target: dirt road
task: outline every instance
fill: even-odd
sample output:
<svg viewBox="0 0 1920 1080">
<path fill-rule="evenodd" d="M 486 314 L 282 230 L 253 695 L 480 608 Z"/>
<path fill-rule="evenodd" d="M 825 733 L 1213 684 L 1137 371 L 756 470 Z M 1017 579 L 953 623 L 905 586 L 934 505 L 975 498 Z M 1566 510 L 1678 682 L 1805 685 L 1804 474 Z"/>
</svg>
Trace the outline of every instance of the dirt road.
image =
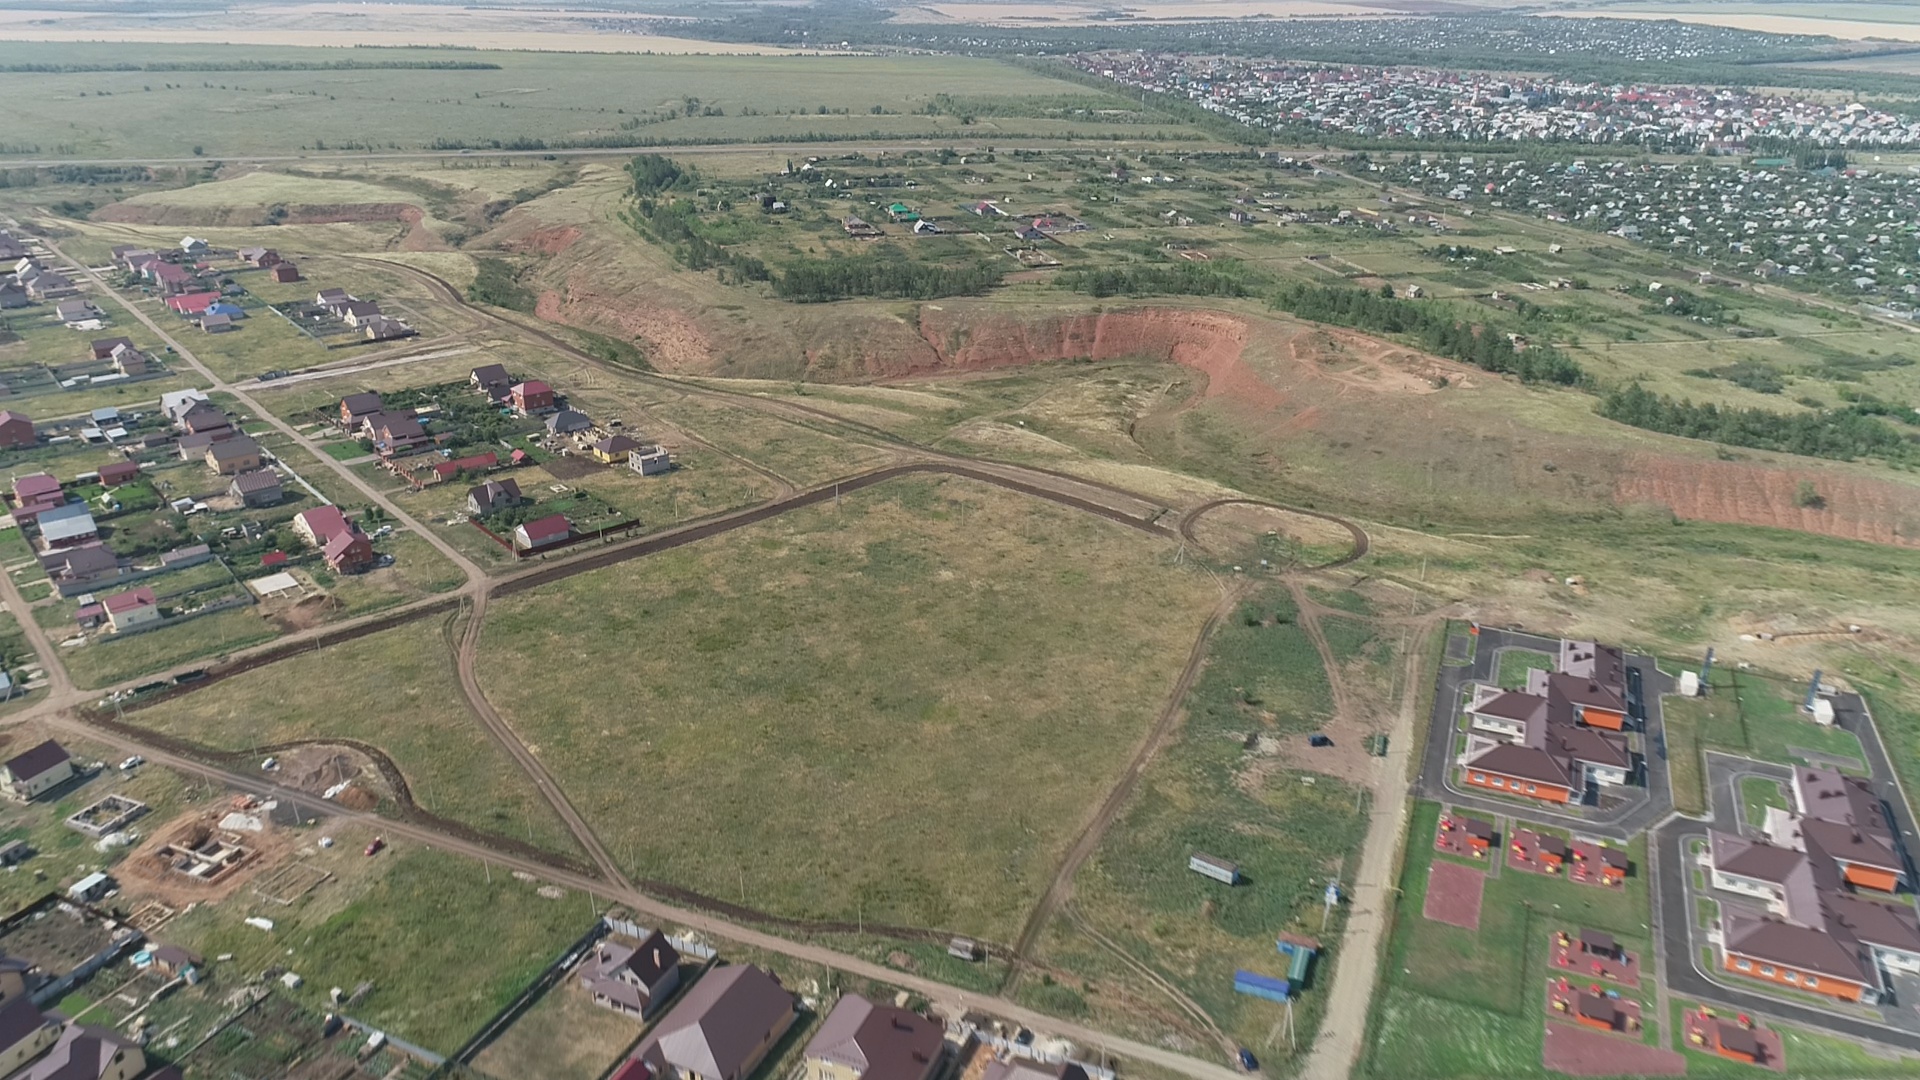
<svg viewBox="0 0 1920 1080">
<path fill-rule="evenodd" d="M 1402 683 L 1405 689 L 1389 740 L 1390 751 L 1374 793 L 1371 818 L 1356 877 L 1351 887 L 1346 927 L 1325 1006 L 1324 1019 L 1301 1077 L 1305 1080 L 1347 1080 L 1359 1058 L 1378 970 L 1380 950 L 1398 892 L 1394 874 L 1404 837 L 1414 736 L 1421 714 L 1428 637 L 1444 624 L 1434 615 L 1409 640 Z"/>
</svg>

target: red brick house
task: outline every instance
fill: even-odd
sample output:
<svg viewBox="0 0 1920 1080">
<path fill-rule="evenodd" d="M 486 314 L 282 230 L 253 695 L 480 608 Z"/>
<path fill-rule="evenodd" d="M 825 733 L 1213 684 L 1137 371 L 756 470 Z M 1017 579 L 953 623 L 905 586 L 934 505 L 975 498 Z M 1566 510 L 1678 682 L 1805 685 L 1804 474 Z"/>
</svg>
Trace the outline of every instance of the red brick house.
<svg viewBox="0 0 1920 1080">
<path fill-rule="evenodd" d="M 12 515 L 16 521 L 34 521 L 40 513 L 64 504 L 65 494 L 59 481 L 44 472 L 17 478 L 13 484 L 14 506 Z"/>
<path fill-rule="evenodd" d="M 512 385 L 510 393 L 513 408 L 524 416 L 550 411 L 555 408 L 555 394 L 551 387 L 543 381 L 531 380 Z"/>
<path fill-rule="evenodd" d="M 98 472 L 100 481 L 104 486 L 112 487 L 128 483 L 138 478 L 140 474 L 140 465 L 136 462 L 128 461 L 110 463 L 101 467 Z"/>
<path fill-rule="evenodd" d="M 288 262 L 280 262 L 269 269 L 272 281 L 276 283 L 296 283 L 302 280 L 299 270 L 295 264 Z"/>
<path fill-rule="evenodd" d="M 359 528 L 348 521 L 337 506 L 327 505 L 298 513 L 293 520 L 295 531 L 309 544 L 320 550 L 329 567 L 337 572 L 350 573 L 370 568 L 376 559 L 370 540 Z"/>
<path fill-rule="evenodd" d="M 350 429 L 359 427 L 365 418 L 383 411 L 383 402 L 380 394 L 372 391 L 346 395 L 340 402 L 339 411 L 341 425 Z"/>
<path fill-rule="evenodd" d="M 33 421 L 23 414 L 10 410 L 0 410 L 0 448 L 25 448 L 37 445 L 37 435 Z"/>
</svg>

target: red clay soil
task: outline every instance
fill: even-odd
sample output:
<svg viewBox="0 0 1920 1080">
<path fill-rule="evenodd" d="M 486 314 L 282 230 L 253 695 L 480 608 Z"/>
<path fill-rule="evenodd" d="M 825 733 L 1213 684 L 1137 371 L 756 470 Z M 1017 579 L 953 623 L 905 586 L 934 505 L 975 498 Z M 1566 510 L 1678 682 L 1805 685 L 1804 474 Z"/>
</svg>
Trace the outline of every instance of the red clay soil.
<svg viewBox="0 0 1920 1080">
<path fill-rule="evenodd" d="M 644 342 L 649 362 L 661 371 L 710 374 L 717 366 L 712 343 L 698 322 L 682 310 L 651 301 L 639 293 L 619 295 L 593 285 L 590 273 L 570 274 L 566 291 L 546 290 L 539 296 L 534 314 L 541 319 L 615 334 Z"/>
<path fill-rule="evenodd" d="M 1613 489 L 1615 501 L 1622 504 L 1657 504 L 1684 519 L 1785 528 L 1841 538 L 1899 546 L 1920 546 L 1920 487 L 1847 475 L 1836 470 L 1791 470 L 1753 463 L 1663 458 L 1638 454 L 1625 463 Z M 1801 482 L 1809 480 L 1826 504 L 1822 509 L 1798 505 Z"/>
<path fill-rule="evenodd" d="M 1485 876 L 1484 872 L 1475 868 L 1448 862 L 1434 862 L 1431 867 L 1429 882 L 1423 908 L 1424 918 L 1476 932 L 1479 925 Z"/>
<path fill-rule="evenodd" d="M 551 256 L 559 255 L 573 245 L 582 235 L 582 230 L 573 226 L 559 226 L 531 231 L 509 245 L 517 250 Z"/>
<path fill-rule="evenodd" d="M 1620 1036 L 1587 1030 L 1574 1025 L 1548 1021 L 1541 1062 L 1549 1070 L 1582 1077 L 1646 1076 L 1680 1076 L 1686 1073 L 1686 1062 L 1682 1054 L 1642 1043 L 1632 1042 Z"/>
</svg>

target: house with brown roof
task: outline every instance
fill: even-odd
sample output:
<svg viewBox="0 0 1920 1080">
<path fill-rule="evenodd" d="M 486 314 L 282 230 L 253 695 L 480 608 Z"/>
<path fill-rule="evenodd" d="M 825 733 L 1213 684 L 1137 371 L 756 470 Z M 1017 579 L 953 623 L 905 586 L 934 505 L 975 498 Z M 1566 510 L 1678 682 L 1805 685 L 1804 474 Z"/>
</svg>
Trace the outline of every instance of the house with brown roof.
<svg viewBox="0 0 1920 1080">
<path fill-rule="evenodd" d="M 379 412 L 368 415 L 362 421 L 362 436 L 371 440 L 377 452 L 388 458 L 432 443 L 433 439 L 411 410 L 396 412 Z"/>
<path fill-rule="evenodd" d="M 12 484 L 14 506 L 12 514 L 16 521 L 31 522 L 40 514 L 64 504 L 66 500 L 65 493 L 59 481 L 47 473 L 36 473 L 16 478 Z"/>
<path fill-rule="evenodd" d="M 387 341 L 404 339 L 415 335 L 417 331 L 402 320 L 382 315 L 376 315 L 357 324 L 357 328 L 361 330 L 365 338 L 371 341 Z"/>
<path fill-rule="evenodd" d="M 122 346 L 129 348 L 135 348 L 134 344 L 129 338 L 122 336 L 105 339 L 96 339 L 90 342 L 91 358 L 96 361 L 104 361 L 112 357 L 116 349 Z"/>
<path fill-rule="evenodd" d="M 231 419 L 226 413 L 208 401 L 201 401 L 193 404 L 180 414 L 175 424 L 178 428 L 188 434 L 204 434 L 214 432 L 231 430 L 232 426 Z"/>
<path fill-rule="evenodd" d="M 499 463 L 497 452 L 486 451 L 479 454 L 434 463 L 431 468 L 431 482 L 440 482 L 450 479 L 463 473 L 476 473 L 483 472 L 496 468 Z"/>
<path fill-rule="evenodd" d="M 632 1057 L 648 1064 L 656 1080 L 746 1080 L 797 1018 L 794 997 L 769 973 L 751 964 L 714 968 L 696 982 L 642 1040 Z"/>
<path fill-rule="evenodd" d="M 134 1080 L 146 1072 L 147 1063 L 142 1049 L 113 1030 L 68 1022 L 52 1049 L 10 1080 Z"/>
<path fill-rule="evenodd" d="M 21 993 L 7 998 L 0 1005 L 0 1076 L 9 1076 L 28 1062 L 48 1051 L 59 1039 L 63 1027 L 59 1021 L 42 1013 L 28 995 Z"/>
<path fill-rule="evenodd" d="M 516 481 L 510 478 L 485 482 L 469 489 L 467 500 L 468 511 L 471 516 L 484 518 L 500 510 L 518 506 L 523 500 Z"/>
<path fill-rule="evenodd" d="M 250 508 L 258 508 L 276 505 L 285 497 L 279 476 L 272 469 L 260 468 L 236 474 L 228 491 L 229 495 L 240 499 L 243 505 Z"/>
<path fill-rule="evenodd" d="M 259 247 L 248 247 L 239 249 L 238 255 L 241 259 L 256 268 L 269 268 L 281 264 L 281 258 L 275 249 Z"/>
<path fill-rule="evenodd" d="M 658 929 L 641 942 L 602 940 L 580 968 L 580 982 L 596 1004 L 604 1008 L 645 1019 L 650 1017 L 671 997 L 680 984 L 680 955 Z"/>
<path fill-rule="evenodd" d="M 289 262 L 281 262 L 270 268 L 270 277 L 273 282 L 282 284 L 287 283 L 296 283 L 302 280 L 301 276 L 296 264 Z"/>
<path fill-rule="evenodd" d="M 33 420 L 21 413 L 10 410 L 0 410 L 0 448 L 29 448 L 37 445 L 37 433 Z"/>
<path fill-rule="evenodd" d="M 561 409 L 546 417 L 546 426 L 550 435 L 573 435 L 590 430 L 593 426 L 593 422 L 586 414 L 570 409 Z"/>
<path fill-rule="evenodd" d="M 120 486 L 137 480 L 142 472 L 138 462 L 127 460 L 108 463 L 100 467 L 97 473 L 101 484 L 108 487 Z"/>
<path fill-rule="evenodd" d="M 28 749 L 0 764 L 0 791 L 15 801 L 28 802 L 63 783 L 75 774 L 71 756 L 56 741 L 49 739 Z"/>
<path fill-rule="evenodd" d="M 235 438 L 215 442 L 207 447 L 204 458 L 208 467 L 218 474 L 227 476 L 260 469 L 265 461 L 264 451 L 252 437 L 241 435 Z"/>
<path fill-rule="evenodd" d="M 307 510 L 295 515 L 293 522 L 296 533 L 310 545 L 320 550 L 329 567 L 338 572 L 357 572 L 370 568 L 376 560 L 370 539 L 355 525 L 349 522 L 337 506 L 327 505 Z"/>
<path fill-rule="evenodd" d="M 1577 803 L 1604 787 L 1628 784 L 1637 770 L 1634 755 L 1621 733 L 1627 722 L 1624 655 L 1616 648 L 1583 641 L 1561 641 L 1555 671 L 1529 670 L 1526 686 L 1518 691 L 1477 684 L 1465 710 L 1469 725 L 1468 748 L 1459 760 L 1467 785 L 1554 803 Z"/>
<path fill-rule="evenodd" d="M 590 446 L 589 451 L 595 460 L 601 463 L 610 465 L 626 462 L 631 452 L 639 448 L 641 444 L 636 440 L 624 434 L 617 434 L 597 441 Z"/>
<path fill-rule="evenodd" d="M 384 412 L 384 405 L 380 394 L 373 392 L 362 392 L 347 395 L 339 402 L 339 421 L 342 426 L 349 429 L 359 428 L 367 417 Z"/>
<path fill-rule="evenodd" d="M 510 395 L 512 380 L 505 366 L 497 363 L 483 365 L 473 368 L 470 373 L 470 388 L 497 400 Z"/>
<path fill-rule="evenodd" d="M 906 1009 L 874 1003 L 856 993 L 843 995 L 804 1050 L 804 1080 L 931 1080 L 941 1068 L 945 1044 L 943 1025 Z"/>
</svg>

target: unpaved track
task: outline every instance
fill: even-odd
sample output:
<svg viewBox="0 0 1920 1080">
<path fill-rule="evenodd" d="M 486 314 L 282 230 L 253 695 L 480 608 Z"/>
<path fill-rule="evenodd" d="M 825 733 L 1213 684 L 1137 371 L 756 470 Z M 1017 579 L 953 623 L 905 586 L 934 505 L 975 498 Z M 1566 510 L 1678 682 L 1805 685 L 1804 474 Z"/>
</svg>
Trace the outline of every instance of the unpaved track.
<svg viewBox="0 0 1920 1080">
<path fill-rule="evenodd" d="M 1375 785 L 1370 822 L 1355 879 L 1351 885 L 1346 926 L 1326 1001 L 1323 1021 L 1301 1076 L 1303 1080 L 1347 1080 L 1359 1059 L 1378 972 L 1380 951 L 1398 892 L 1395 872 L 1403 844 L 1409 798 L 1409 773 L 1424 686 L 1431 682 L 1422 678 L 1429 636 L 1445 624 L 1438 615 L 1431 615 L 1410 639 L 1404 663 L 1403 692 L 1380 782 Z"/>
<path fill-rule="evenodd" d="M 1181 537 L 1191 543 L 1200 544 L 1194 530 L 1199 519 L 1212 510 L 1229 505 L 1243 505 L 1272 509 L 1320 519 L 1338 525 L 1347 530 L 1353 539 L 1353 547 L 1347 555 L 1317 566 L 1300 568 L 1304 571 L 1333 569 L 1351 564 L 1365 557 L 1370 549 L 1370 537 L 1359 525 L 1348 519 L 1331 514 L 1250 498 L 1223 498 L 1210 501 L 1187 511 L 1180 521 L 1178 527 Z"/>
</svg>

